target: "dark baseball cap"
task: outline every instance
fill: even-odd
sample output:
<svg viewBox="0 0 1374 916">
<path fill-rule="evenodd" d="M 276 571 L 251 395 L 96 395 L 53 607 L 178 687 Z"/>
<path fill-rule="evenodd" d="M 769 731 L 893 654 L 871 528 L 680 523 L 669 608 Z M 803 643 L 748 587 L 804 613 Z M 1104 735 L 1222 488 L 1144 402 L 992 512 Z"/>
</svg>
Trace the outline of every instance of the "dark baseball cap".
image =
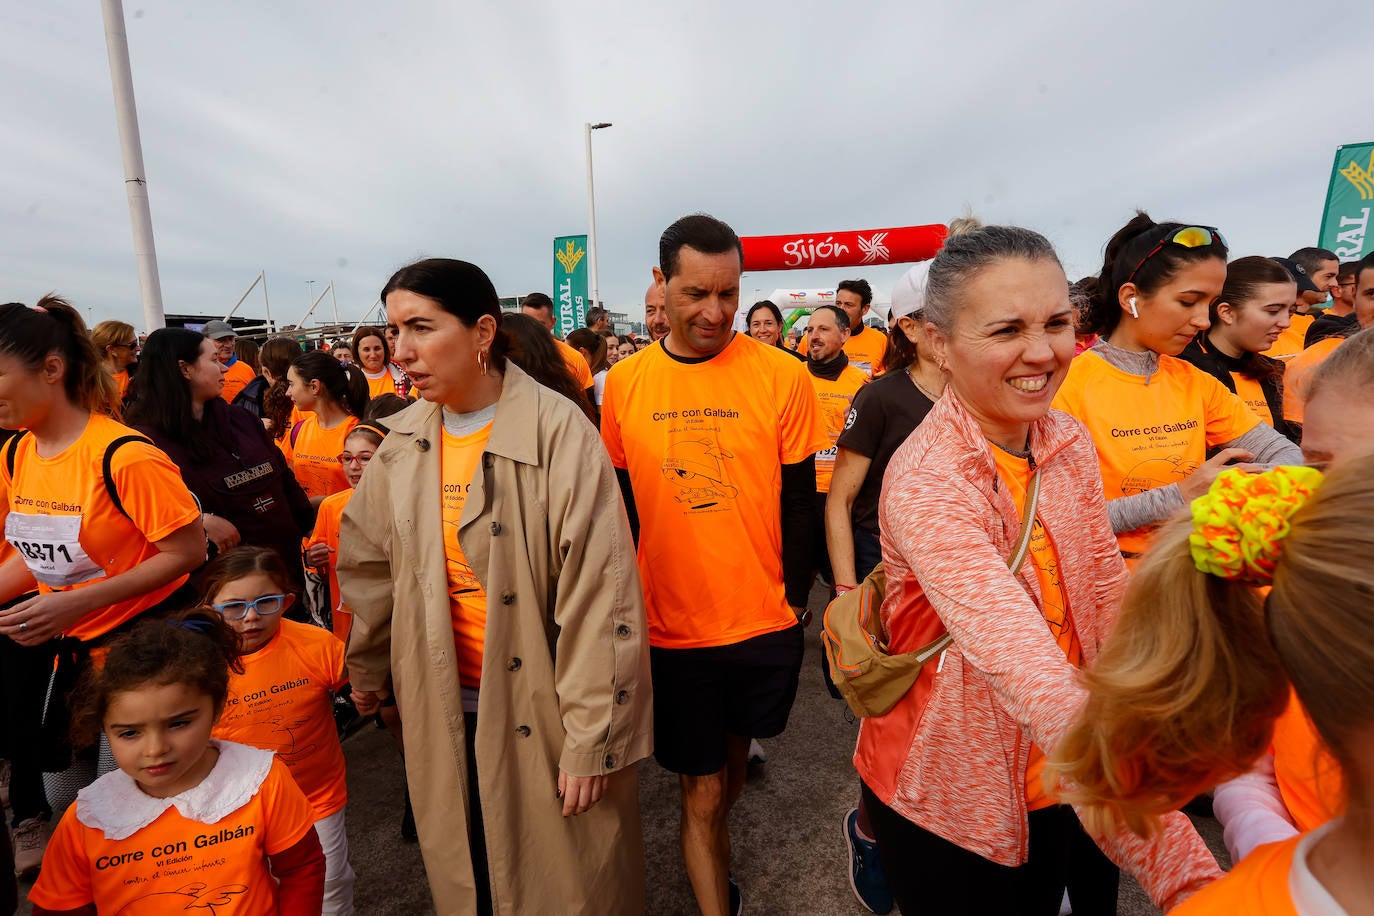
<svg viewBox="0 0 1374 916">
<path fill-rule="evenodd" d="M 1296 281 L 1299 293 L 1306 292 L 1324 292 L 1316 286 L 1305 269 L 1291 258 L 1281 257 L 1270 258 L 1283 266 Z"/>
</svg>

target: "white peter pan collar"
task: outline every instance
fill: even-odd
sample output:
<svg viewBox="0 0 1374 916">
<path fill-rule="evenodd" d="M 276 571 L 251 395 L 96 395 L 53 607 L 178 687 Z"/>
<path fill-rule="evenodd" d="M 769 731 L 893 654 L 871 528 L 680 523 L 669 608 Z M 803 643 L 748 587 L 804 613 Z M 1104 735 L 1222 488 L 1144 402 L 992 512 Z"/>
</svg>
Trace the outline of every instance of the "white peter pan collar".
<svg viewBox="0 0 1374 916">
<path fill-rule="evenodd" d="M 1312 848 L 1338 824 L 1340 818 L 1323 824 L 1304 835 L 1296 847 L 1289 873 L 1289 889 L 1295 909 L 1300 916 L 1346 916 L 1347 912 L 1313 874 L 1308 863 L 1308 858 Z"/>
<path fill-rule="evenodd" d="M 102 831 L 108 840 L 123 840 L 152 823 L 170 807 L 175 806 L 182 816 L 210 826 L 242 807 L 255 796 L 271 768 L 274 753 L 231 741 L 211 740 L 210 744 L 219 750 L 219 756 L 212 770 L 200 784 L 178 795 L 166 798 L 155 798 L 143 792 L 132 777 L 120 769 L 107 773 L 79 792 L 76 804 L 76 817 L 85 826 Z"/>
</svg>

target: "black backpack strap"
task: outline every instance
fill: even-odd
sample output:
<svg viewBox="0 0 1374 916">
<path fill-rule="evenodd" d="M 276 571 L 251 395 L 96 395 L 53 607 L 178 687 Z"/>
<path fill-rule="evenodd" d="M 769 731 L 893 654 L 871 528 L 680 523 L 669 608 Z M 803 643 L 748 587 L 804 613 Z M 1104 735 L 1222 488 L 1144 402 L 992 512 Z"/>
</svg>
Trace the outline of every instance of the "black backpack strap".
<svg viewBox="0 0 1374 916">
<path fill-rule="evenodd" d="M 8 476 L 13 480 L 17 450 L 19 442 L 28 432 L 26 429 L 21 429 L 14 434 L 8 441 L 5 446 L 5 463 Z"/>
<path fill-rule="evenodd" d="M 132 520 L 123 505 L 112 475 L 112 463 L 115 452 L 124 445 L 133 442 L 142 442 L 153 444 L 146 437 L 139 435 L 125 435 L 111 441 L 105 451 L 102 463 L 102 475 L 107 493 L 117 510 L 128 519 Z"/>
</svg>

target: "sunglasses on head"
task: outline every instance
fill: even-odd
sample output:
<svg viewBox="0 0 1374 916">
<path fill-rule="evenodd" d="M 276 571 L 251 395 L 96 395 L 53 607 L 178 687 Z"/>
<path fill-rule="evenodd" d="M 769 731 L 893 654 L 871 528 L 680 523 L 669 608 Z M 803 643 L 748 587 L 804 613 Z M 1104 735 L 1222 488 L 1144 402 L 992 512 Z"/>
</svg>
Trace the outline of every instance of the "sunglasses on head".
<svg viewBox="0 0 1374 916">
<path fill-rule="evenodd" d="M 1216 244 L 1222 247 L 1229 247 L 1217 228 L 1203 226 L 1188 226 L 1167 234 L 1138 262 L 1125 281 L 1130 284 L 1141 268 L 1167 244 L 1174 244 L 1187 248 L 1197 248 L 1206 247 Z"/>
</svg>

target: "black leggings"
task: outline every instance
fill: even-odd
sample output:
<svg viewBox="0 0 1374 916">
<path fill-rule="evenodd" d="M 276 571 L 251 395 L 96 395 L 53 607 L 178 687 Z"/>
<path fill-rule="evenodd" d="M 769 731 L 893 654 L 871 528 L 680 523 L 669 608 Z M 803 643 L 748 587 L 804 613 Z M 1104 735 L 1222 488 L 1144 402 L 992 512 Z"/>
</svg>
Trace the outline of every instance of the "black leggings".
<svg viewBox="0 0 1374 916">
<path fill-rule="evenodd" d="M 1029 856 L 1026 863 L 1015 868 L 996 864 L 921 828 L 883 804 L 865 784 L 862 789 L 889 888 L 901 912 L 906 914 L 963 912 L 1057 916 L 1067 887 L 1075 916 L 1117 913 L 1119 871 L 1087 835 L 1071 807 L 1059 805 L 1029 813 Z"/>
<path fill-rule="evenodd" d="M 0 637 L 0 722 L 4 731 L 11 768 L 10 795 L 14 826 L 33 817 L 50 818 L 51 812 L 44 790 L 41 727 L 46 692 L 56 655 L 56 641 L 33 647 L 22 646 L 7 637 Z"/>
<path fill-rule="evenodd" d="M 465 711 L 464 716 L 468 791 L 469 797 L 469 846 L 476 888 L 477 904 L 476 912 L 481 916 L 490 916 L 493 912 L 490 885 L 490 877 L 479 789 L 475 751 L 475 738 L 477 727 L 477 713 Z"/>
</svg>

